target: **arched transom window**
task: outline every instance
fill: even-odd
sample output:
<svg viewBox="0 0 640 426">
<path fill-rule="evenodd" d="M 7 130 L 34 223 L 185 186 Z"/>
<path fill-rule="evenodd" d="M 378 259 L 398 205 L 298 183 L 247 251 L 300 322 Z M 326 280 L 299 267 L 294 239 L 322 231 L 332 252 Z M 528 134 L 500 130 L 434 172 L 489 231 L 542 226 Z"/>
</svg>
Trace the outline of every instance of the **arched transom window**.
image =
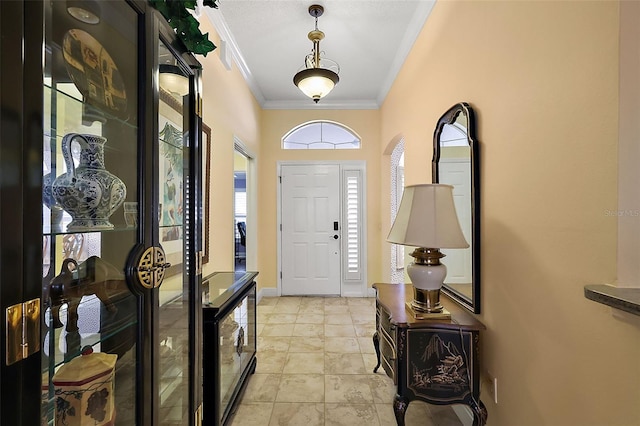
<svg viewBox="0 0 640 426">
<path fill-rule="evenodd" d="M 282 149 L 315 149 L 322 150 L 345 149 L 359 149 L 361 140 L 357 134 L 347 127 L 337 122 L 319 120 L 305 123 L 294 128 L 285 135 L 282 140 Z"/>
</svg>

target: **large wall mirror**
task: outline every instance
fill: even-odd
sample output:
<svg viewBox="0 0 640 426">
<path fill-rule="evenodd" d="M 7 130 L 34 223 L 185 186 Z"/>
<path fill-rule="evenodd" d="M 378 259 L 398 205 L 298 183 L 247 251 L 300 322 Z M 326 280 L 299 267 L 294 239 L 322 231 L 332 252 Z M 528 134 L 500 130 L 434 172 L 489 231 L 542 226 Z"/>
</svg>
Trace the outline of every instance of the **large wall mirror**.
<svg viewBox="0 0 640 426">
<path fill-rule="evenodd" d="M 480 313 L 480 210 L 479 177 L 479 152 L 475 129 L 475 115 L 471 106 L 463 102 L 455 105 L 445 112 L 438 121 L 434 132 L 432 170 L 432 179 L 434 183 L 444 183 L 452 185 L 455 203 L 461 227 L 470 247 L 466 249 L 457 249 L 441 250 L 446 256 L 442 261 L 447 267 L 447 276 L 442 291 L 474 313 Z"/>
</svg>

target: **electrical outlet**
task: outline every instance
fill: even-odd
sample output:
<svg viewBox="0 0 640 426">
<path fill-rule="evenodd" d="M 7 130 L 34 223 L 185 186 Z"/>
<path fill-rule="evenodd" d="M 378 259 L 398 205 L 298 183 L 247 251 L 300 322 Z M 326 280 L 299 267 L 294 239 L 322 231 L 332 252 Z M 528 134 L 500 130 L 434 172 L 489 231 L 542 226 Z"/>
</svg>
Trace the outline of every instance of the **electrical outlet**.
<svg viewBox="0 0 640 426">
<path fill-rule="evenodd" d="M 495 404 L 498 404 L 498 382 L 497 378 L 493 376 L 494 375 L 489 372 L 487 372 L 485 381 L 486 387 L 489 393 Z"/>
</svg>

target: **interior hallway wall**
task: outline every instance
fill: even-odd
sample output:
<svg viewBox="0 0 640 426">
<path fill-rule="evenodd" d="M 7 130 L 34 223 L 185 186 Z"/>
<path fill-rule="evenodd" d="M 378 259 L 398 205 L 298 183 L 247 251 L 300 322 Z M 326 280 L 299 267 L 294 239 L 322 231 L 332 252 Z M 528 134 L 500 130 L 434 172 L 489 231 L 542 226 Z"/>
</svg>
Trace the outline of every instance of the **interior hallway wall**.
<svg viewBox="0 0 640 426">
<path fill-rule="evenodd" d="M 234 136 L 241 140 L 258 160 L 260 155 L 260 139 L 261 109 L 235 64 L 227 71 L 220 59 L 220 48 L 205 56 L 197 56 L 203 67 L 203 120 L 212 130 L 212 137 L 210 203 L 210 233 L 209 238 L 210 262 L 204 266 L 203 275 L 207 275 L 215 271 L 234 271 L 234 242 L 235 229 L 234 218 Z M 220 46 L 220 40 L 215 30 L 207 19 L 201 19 L 201 29 L 203 33 L 209 33 L 209 37 L 216 45 Z M 257 277 L 258 284 L 261 276 Z"/>
<path fill-rule="evenodd" d="M 259 267 L 264 287 L 276 287 L 279 268 L 277 256 L 277 161 L 365 160 L 367 169 L 367 186 L 366 201 L 368 252 L 368 284 L 381 280 L 382 266 L 380 260 L 380 226 L 379 195 L 381 167 L 378 152 L 380 128 L 380 112 L 376 110 L 264 110 L 262 115 L 261 152 L 262 152 L 259 175 L 259 191 L 261 196 L 260 213 L 258 218 L 259 230 Z M 326 120 L 335 121 L 347 126 L 361 137 L 361 150 L 282 150 L 281 145 L 281 138 L 294 127 L 311 120 Z"/>
<path fill-rule="evenodd" d="M 613 315 L 611 309 L 584 298 L 583 285 L 616 281 L 617 219 L 605 212 L 617 210 L 618 70 L 619 3 L 611 1 L 570 2 L 462 1 L 439 1 L 433 11 L 382 108 L 382 141 L 388 141 L 401 132 L 404 136 L 406 184 L 430 182 L 431 136 L 438 117 L 454 103 L 469 101 L 477 112 L 478 138 L 481 145 L 482 259 L 482 320 L 488 328 L 483 334 L 481 365 L 498 379 L 499 404 L 493 403 L 485 387 L 481 396 L 489 411 L 490 426 L 559 425 L 640 425 L 640 327 L 637 316 Z M 388 220 L 383 215 L 382 228 L 388 229 Z"/>
</svg>

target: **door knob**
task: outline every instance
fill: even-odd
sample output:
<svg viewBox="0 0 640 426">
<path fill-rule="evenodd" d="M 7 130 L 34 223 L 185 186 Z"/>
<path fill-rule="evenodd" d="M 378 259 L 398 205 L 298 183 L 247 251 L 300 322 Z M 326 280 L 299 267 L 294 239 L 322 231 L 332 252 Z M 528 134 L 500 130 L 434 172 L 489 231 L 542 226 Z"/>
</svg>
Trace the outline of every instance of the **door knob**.
<svg viewBox="0 0 640 426">
<path fill-rule="evenodd" d="M 336 233 L 333 237 L 333 239 L 336 239 L 336 241 L 339 237 Z"/>
</svg>

